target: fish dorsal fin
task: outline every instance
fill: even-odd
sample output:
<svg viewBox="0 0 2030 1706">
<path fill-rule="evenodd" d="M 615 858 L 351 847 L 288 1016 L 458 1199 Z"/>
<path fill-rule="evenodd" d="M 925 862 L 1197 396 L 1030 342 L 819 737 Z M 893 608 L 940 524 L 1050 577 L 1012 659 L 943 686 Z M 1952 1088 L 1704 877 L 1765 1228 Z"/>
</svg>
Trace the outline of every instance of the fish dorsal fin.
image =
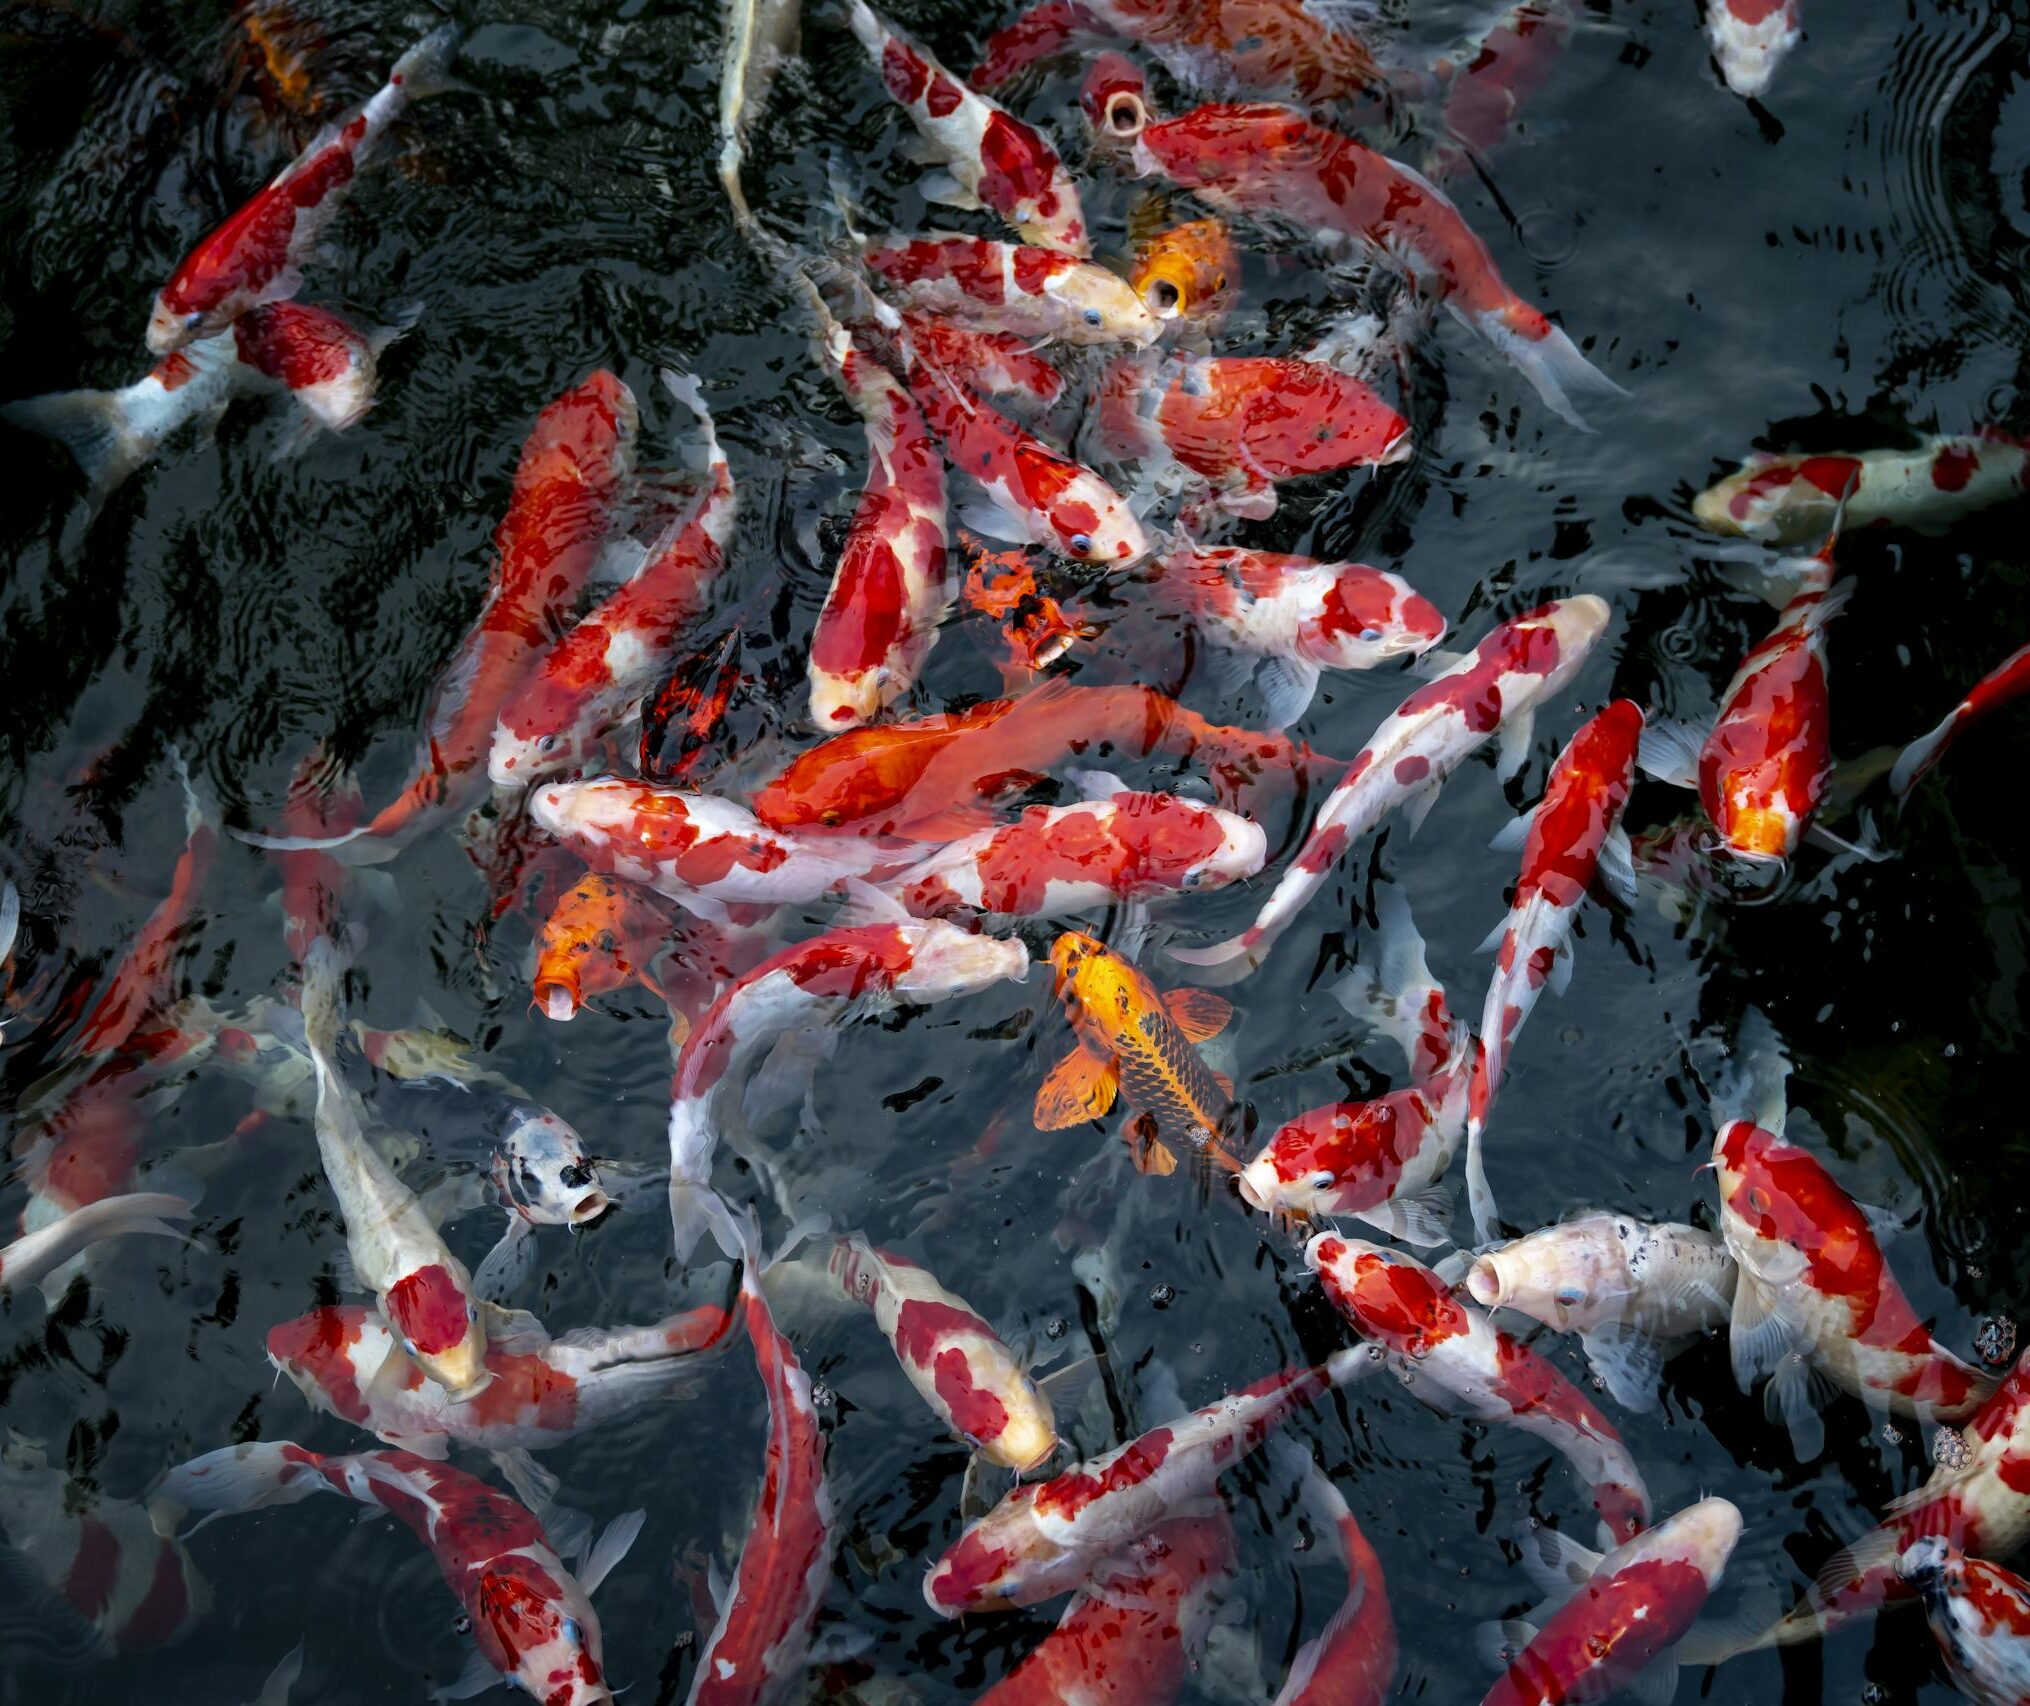
<svg viewBox="0 0 2030 1706">
<path fill-rule="evenodd" d="M 1040 1131 L 1058 1130 L 1104 1116 L 1112 1107 L 1119 1090 L 1118 1064 L 1111 1060 L 1101 1061 L 1079 1044 L 1054 1066 L 1038 1089 L 1033 1120 Z"/>
<path fill-rule="evenodd" d="M 1197 1044 L 1219 1035 L 1232 1019 L 1232 1003 L 1212 990 L 1194 987 L 1181 987 L 1163 993 L 1161 1000 L 1168 1017 L 1187 1041 Z M 1226 1090 L 1231 1097 L 1231 1084 L 1229 1080 Z"/>
</svg>

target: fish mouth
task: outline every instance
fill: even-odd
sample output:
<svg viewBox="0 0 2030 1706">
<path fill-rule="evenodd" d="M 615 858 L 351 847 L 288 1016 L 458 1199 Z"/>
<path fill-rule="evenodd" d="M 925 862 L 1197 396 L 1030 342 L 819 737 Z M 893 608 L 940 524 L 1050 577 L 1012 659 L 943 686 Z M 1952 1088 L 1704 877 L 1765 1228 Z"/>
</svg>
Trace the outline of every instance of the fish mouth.
<svg viewBox="0 0 2030 1706">
<path fill-rule="evenodd" d="M 1495 1308 L 1505 1300 L 1506 1294 L 1497 1266 L 1490 1259 L 1482 1257 L 1474 1262 L 1466 1277 L 1467 1289 L 1475 1301 L 1485 1308 Z"/>
<path fill-rule="evenodd" d="M 604 1217 L 613 1206 L 612 1199 L 602 1191 L 594 1190 L 588 1192 L 571 1206 L 569 1222 L 573 1228 L 589 1227 Z"/>
</svg>

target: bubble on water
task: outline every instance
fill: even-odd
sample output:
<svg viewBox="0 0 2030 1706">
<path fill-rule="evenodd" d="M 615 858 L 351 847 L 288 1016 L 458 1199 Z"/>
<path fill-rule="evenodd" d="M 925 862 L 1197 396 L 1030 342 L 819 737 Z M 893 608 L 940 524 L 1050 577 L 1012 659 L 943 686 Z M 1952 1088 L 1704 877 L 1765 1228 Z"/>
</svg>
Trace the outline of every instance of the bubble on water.
<svg viewBox="0 0 2030 1706">
<path fill-rule="evenodd" d="M 830 1409 L 836 1402 L 836 1394 L 828 1385 L 821 1383 L 814 1383 L 811 1390 L 811 1401 L 814 1407 L 820 1409 Z"/>
<path fill-rule="evenodd" d="M 1159 1310 L 1167 1309 L 1175 1300 L 1177 1295 L 1176 1288 L 1168 1283 L 1160 1282 L 1149 1289 L 1148 1300 L 1151 1306 Z"/>
<path fill-rule="evenodd" d="M 454 1621 L 453 1626 L 455 1633 L 462 1637 L 470 1633 L 473 1626 L 471 1618 L 461 1613 Z"/>
<path fill-rule="evenodd" d="M 1883 1684 L 1869 1681 L 1861 1690 L 1860 1699 L 1864 1706 L 1886 1706 L 1891 1697 L 1889 1690 Z"/>
<path fill-rule="evenodd" d="M 1047 1338 L 1055 1340 L 1063 1337 L 1069 1329 L 1069 1324 L 1063 1317 L 1055 1317 L 1046 1323 L 1044 1330 Z"/>
<path fill-rule="evenodd" d="M 1938 1466 L 1950 1470 L 1962 1470 L 1972 1459 L 1973 1451 L 1964 1434 L 1959 1429 L 1941 1428 L 1934 1434 L 1931 1445 L 1933 1459 Z"/>
<path fill-rule="evenodd" d="M 1881 1434 L 1884 1442 L 1893 1447 L 1903 1443 L 1904 1435 L 1891 1424 L 1886 1422 L 1882 1425 Z"/>
<path fill-rule="evenodd" d="M 2017 1340 L 2017 1328 L 2012 1318 L 1992 1317 L 1984 1321 L 1975 1336 L 1975 1348 L 1981 1360 L 1990 1367 L 2002 1367 L 2007 1365 L 2013 1357 Z"/>
</svg>

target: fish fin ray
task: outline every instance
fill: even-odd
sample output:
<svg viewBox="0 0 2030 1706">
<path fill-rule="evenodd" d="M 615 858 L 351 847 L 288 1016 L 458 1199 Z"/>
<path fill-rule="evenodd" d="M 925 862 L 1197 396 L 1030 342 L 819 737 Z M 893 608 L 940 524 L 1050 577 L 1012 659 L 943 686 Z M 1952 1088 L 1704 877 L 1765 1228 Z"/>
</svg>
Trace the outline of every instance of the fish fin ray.
<svg viewBox="0 0 2030 1706">
<path fill-rule="evenodd" d="M 1040 1131 L 1058 1130 L 1103 1117 L 1112 1107 L 1120 1089 L 1118 1063 L 1098 1059 L 1082 1046 L 1075 1046 L 1046 1076 L 1037 1093 L 1033 1121 Z"/>
</svg>

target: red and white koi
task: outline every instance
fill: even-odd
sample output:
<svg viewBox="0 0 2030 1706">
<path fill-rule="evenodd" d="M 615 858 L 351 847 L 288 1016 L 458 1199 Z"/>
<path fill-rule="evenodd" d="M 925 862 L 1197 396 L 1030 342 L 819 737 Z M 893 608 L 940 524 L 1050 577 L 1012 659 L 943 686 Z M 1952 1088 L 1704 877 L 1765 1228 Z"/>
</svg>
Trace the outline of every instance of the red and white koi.
<svg viewBox="0 0 2030 1706">
<path fill-rule="evenodd" d="M 529 794 L 529 813 L 536 825 L 573 850 L 593 870 L 646 886 L 712 923 L 726 923 L 728 904 L 774 905 L 814 900 L 848 878 L 865 874 L 883 855 L 866 841 L 803 836 L 767 828 L 743 806 L 717 797 L 615 777 L 595 777 L 588 780 L 542 784 Z"/>
<path fill-rule="evenodd" d="M 1146 557 L 1149 544 L 1128 502 L 1095 472 L 1059 452 L 970 393 L 905 341 L 902 350 L 909 389 L 952 464 L 973 480 L 985 502 L 961 516 L 977 531 L 994 537 L 1043 545 L 1074 559 L 1110 569 L 1124 569 Z"/>
<path fill-rule="evenodd" d="M 1706 0 L 1707 32 L 1723 77 L 1732 92 L 1747 99 L 1765 94 L 1777 68 L 1801 37 L 1801 0 Z"/>
<path fill-rule="evenodd" d="M 145 1652 L 182 1640 L 210 1608 L 211 1591 L 182 1544 L 157 1533 L 144 1506 L 88 1489 L 49 1461 L 41 1445 L 12 1432 L 0 1444 L 0 1520 L 8 1543 L 100 1642 L 122 1653 Z M 17 1614 L 31 1609 L 16 1601 Z"/>
<path fill-rule="evenodd" d="M 1972 1706 L 2019 1706 L 2030 1697 L 2030 1582 L 1997 1564 L 1969 1557 L 1945 1539 L 1933 1537 L 1915 1542 L 1897 1561 L 1898 1575 L 1923 1596 L 1930 1625 L 1950 1678 Z"/>
<path fill-rule="evenodd" d="M 475 1693 L 492 1681 L 509 1680 L 545 1706 L 592 1706 L 614 1699 L 604 1677 L 603 1634 L 590 1596 L 631 1547 L 644 1513 L 632 1511 L 608 1526 L 574 1575 L 561 1561 L 539 1521 L 520 1504 L 464 1471 L 399 1450 L 327 1456 L 284 1440 L 247 1443 L 215 1450 L 168 1471 L 150 1503 L 159 1529 L 185 1511 L 232 1514 L 330 1492 L 391 1513 L 428 1548 L 444 1580 L 463 1607 L 477 1651 L 453 1692 Z"/>
<path fill-rule="evenodd" d="M 706 490 L 689 518 L 671 525 L 638 572 L 566 633 L 500 707 L 488 758 L 488 774 L 497 787 L 520 786 L 561 768 L 580 767 L 594 760 L 603 737 L 627 718 L 660 678 L 681 635 L 702 610 L 721 571 L 736 516 L 736 494 L 729 467 L 697 380 L 663 370 L 664 386 L 694 414 L 701 432 L 707 461 Z"/>
<path fill-rule="evenodd" d="M 918 314 L 904 314 L 905 329 L 915 346 L 957 380 L 961 387 L 976 395 L 1046 406 L 1058 400 L 1066 390 L 1063 374 L 1027 341 L 1012 334 L 979 329 Z"/>
<path fill-rule="evenodd" d="M 1448 1242 L 1454 1201 L 1444 1182 L 1464 1128 L 1468 1081 L 1478 1051 L 1466 1027 L 1454 1019 L 1442 987 L 1429 971 L 1424 944 L 1399 887 L 1381 890 L 1376 968 L 1359 965 L 1334 990 L 1339 1001 L 1397 1042 L 1408 1064 L 1411 1085 L 1370 1100 L 1332 1103 L 1300 1114 L 1280 1127 L 1238 1177 L 1242 1199 L 1265 1213 L 1300 1218 L 1351 1215 L 1403 1241 L 1426 1246 Z"/>
<path fill-rule="evenodd" d="M 1564 1456 L 1588 1488 L 1593 1505 L 1612 1544 L 1626 1543 L 1649 1524 L 1651 1503 L 1641 1473 L 1615 1428 L 1553 1364 L 1491 1325 L 1485 1316 L 1457 1299 L 1437 1274 L 1405 1254 L 1326 1231 L 1313 1237 L 1304 1254 L 1330 1301 L 1361 1334 L 1386 1348 L 1398 1376 L 1412 1395 L 1440 1410 L 1459 1408 L 1483 1423 L 1512 1426 L 1544 1441 Z"/>
<path fill-rule="evenodd" d="M 1900 754 L 1891 772 L 1890 785 L 1895 794 L 1904 795 L 1943 757 L 1962 732 L 2030 691 L 2030 646 L 2024 646 L 1987 673 L 1933 730 L 1911 743 Z"/>
<path fill-rule="evenodd" d="M 636 401 L 623 382 L 602 369 L 545 407 L 522 448 L 508 510 L 495 534 L 496 564 L 485 601 L 433 693 L 424 750 L 404 790 L 369 822 L 338 836 L 315 838 L 241 836 L 253 845 L 283 850 L 345 846 L 347 863 L 371 863 L 391 858 L 421 831 L 472 806 L 486 786 L 484 764 L 501 709 L 541 656 L 544 636 L 560 629 L 595 566 L 615 505 L 632 470 L 638 423 Z"/>
<path fill-rule="evenodd" d="M 1098 35 L 1134 41 L 1156 57 L 1180 81 L 1320 104 L 1343 102 L 1375 88 L 1384 76 L 1362 38 L 1329 17 L 1329 9 L 1292 0 L 1043 0 L 989 38 L 971 81 L 976 88 L 995 88 L 1034 64 L 1067 51 L 1080 37 Z"/>
<path fill-rule="evenodd" d="M 348 872 L 327 850 L 309 849 L 274 853 L 271 857 L 280 874 L 284 938 L 293 961 L 301 968 L 313 944 L 322 937 L 337 938 L 343 925 L 340 914 Z M 277 825 L 284 838 L 313 838 L 351 830 L 365 813 L 357 781 L 349 771 L 333 776 L 324 750 L 320 744 L 307 751 L 293 776 Z"/>
<path fill-rule="evenodd" d="M 1356 562 L 1323 563 L 1300 556 L 1235 547 L 1206 547 L 1186 544 L 1163 557 L 1157 594 L 1181 607 L 1219 645 L 1253 663 L 1252 672 L 1272 724 L 1283 727 L 1298 719 L 1309 705 L 1321 673 L 1328 669 L 1365 670 L 1396 658 L 1419 656 L 1441 640 L 1448 627 L 1440 611 L 1400 577 Z"/>
<path fill-rule="evenodd" d="M 1743 1528 L 1739 1509 L 1723 1498 L 1704 1498 L 1602 1556 L 1550 1529 L 1539 1529 L 1531 1539 L 1552 1556 L 1547 1566 L 1556 1608 L 1540 1628 L 1519 1619 L 1498 1626 L 1506 1672 L 1485 1695 L 1482 1706 L 1539 1706 L 1600 1700 L 1630 1686 L 1641 1673 L 1652 1676 L 1651 1697 L 1664 1698 L 1675 1689 L 1677 1662 L 1670 1651 L 1690 1629 L 1720 1580 Z"/>
<path fill-rule="evenodd" d="M 910 393 L 836 322 L 813 291 L 811 303 L 819 318 L 818 350 L 823 364 L 862 419 L 868 455 L 866 480 L 813 632 L 808 662 L 811 720 L 824 733 L 858 726 L 913 689 L 955 593 L 947 560 L 945 471 L 940 451 Z"/>
<path fill-rule="evenodd" d="M 1216 1506 L 1203 1514 L 1182 1515 L 1158 1525 L 1114 1561 L 1105 1585 L 1077 1593 L 1054 1630 L 1005 1677 L 977 1698 L 976 1706 L 1068 1706 L 1088 1702 L 1119 1706 L 1166 1706 L 1177 1699 L 1204 1643 L 1217 1584 L 1234 1569 L 1237 1558 L 1231 1520 Z"/>
<path fill-rule="evenodd" d="M 887 286 L 887 294 L 907 313 L 932 315 L 1031 341 L 1058 340 L 1077 345 L 1152 344 L 1162 327 L 1130 285 L 1105 267 L 1050 249 L 954 233 L 936 233 L 912 238 L 892 237 L 863 249 L 858 259 Z"/>
<path fill-rule="evenodd" d="M 551 1340 L 527 1317 L 516 1318 L 517 1332 L 490 1337 L 485 1364 L 493 1378 L 481 1392 L 451 1400 L 402 1348 L 386 1320 L 363 1305 L 324 1306 L 268 1329 L 267 1360 L 295 1385 L 312 1408 L 363 1428 L 393 1447 L 441 1460 L 452 1443 L 504 1456 L 550 1447 L 653 1402 L 680 1395 L 695 1381 L 709 1354 L 728 1342 L 734 1317 L 716 1305 L 699 1306 L 647 1327 L 592 1328 Z"/>
<path fill-rule="evenodd" d="M 1745 863 L 1772 866 L 1788 860 L 1811 825 L 1832 774 L 1825 629 L 1849 600 L 1852 582 L 1836 586 L 1831 538 L 1818 556 L 1800 563 L 1796 588 L 1769 634 L 1747 654 L 1723 694 L 1713 728 L 1702 737 L 1684 725 L 1653 720 L 1644 730 L 1639 757 L 1643 769 L 1660 781 L 1694 789 L 1727 854 Z"/>
<path fill-rule="evenodd" d="M 1522 844 L 1521 868 L 1508 914 L 1480 946 L 1496 952 L 1496 965 L 1483 1006 L 1480 1028 L 1481 1048 L 1473 1075 L 1468 1116 L 1466 1174 L 1477 1241 L 1484 1244 L 1495 1236 L 1496 1208 L 1484 1169 L 1481 1136 L 1505 1070 L 1508 1053 L 1546 984 L 1562 994 L 1570 979 L 1571 937 L 1577 913 L 1597 878 L 1626 903 L 1634 902 L 1635 879 L 1632 855 L 1621 820 L 1633 782 L 1644 713 L 1632 700 L 1614 701 L 1582 726 L 1555 761 L 1537 807 L 1515 820 L 1496 845 Z"/>
<path fill-rule="evenodd" d="M 167 1219 L 189 1219 L 193 1206 L 183 1198 L 163 1193 L 131 1193 L 102 1198 L 77 1208 L 0 1248 L 0 1292 L 15 1292 L 30 1285 L 39 1286 L 89 1248 L 105 1240 L 131 1234 L 152 1234 L 182 1239 L 184 1235 L 167 1223 Z"/>
<path fill-rule="evenodd" d="M 1086 1584 L 1109 1558 L 1211 1491 L 1218 1478 L 1259 1446 L 1291 1414 L 1373 1369 L 1374 1363 L 1364 1346 L 1340 1352 L 1320 1366 L 1288 1369 L 1149 1431 L 1108 1453 L 1080 1463 L 1049 1481 L 1020 1485 L 962 1534 L 933 1565 L 925 1581 L 925 1597 L 933 1610 L 948 1618 L 979 1610 L 1038 1604 Z"/>
<path fill-rule="evenodd" d="M 1485 1309 L 1511 1308 L 1556 1331 L 1577 1333 L 1591 1368 L 1620 1406 L 1638 1412 L 1655 1409 L 1662 1362 L 1670 1350 L 1687 1339 L 1724 1326 L 1731 1312 L 1736 1267 L 1721 1238 L 1686 1224 L 1647 1223 L 1623 1214 L 1594 1213 L 1542 1229 L 1479 1255 L 1464 1282 L 1473 1300 Z"/>
<path fill-rule="evenodd" d="M 910 1383 L 942 1422 L 976 1449 L 986 1462 L 1020 1472 L 1038 1468 L 1058 1446 L 1051 1406 L 999 1336 L 965 1301 L 944 1290 L 926 1269 L 855 1236 L 839 1239 L 828 1258 L 827 1273 L 841 1295 L 870 1309 Z"/>
<path fill-rule="evenodd" d="M 1523 373 L 1554 413 L 1583 429 L 1573 395 L 1622 393 L 1582 355 L 1564 331 L 1504 283 L 1486 246 L 1443 193 L 1419 174 L 1288 108 L 1269 105 L 1206 105 L 1173 119 L 1149 122 L 1134 135 L 1134 161 L 1140 176 L 1161 175 L 1224 210 L 1286 225 L 1329 250 L 1353 247 L 1380 251 L 1401 265 L 1419 292 L 1443 305 Z"/>
<path fill-rule="evenodd" d="M 986 208 L 997 214 L 1026 241 L 1083 259 L 1091 254 L 1091 245 L 1076 185 L 1047 139 L 990 99 L 958 82 L 920 46 L 895 32 L 861 0 L 850 0 L 849 23 L 873 62 L 887 92 L 906 110 L 921 135 L 939 154 L 947 171 L 936 180 L 926 180 L 926 198 L 959 208 Z"/>
<path fill-rule="evenodd" d="M 1408 422 L 1363 381 L 1322 362 L 1296 357 L 1200 356 L 1122 356 L 1106 372 L 1098 401 L 1100 437 L 1112 456 L 1144 462 L 1146 475 L 1181 469 L 1212 486 L 1221 507 L 1236 516 L 1264 520 L 1277 510 L 1277 482 L 1357 468 L 1394 465 L 1413 455 Z"/>
<path fill-rule="evenodd" d="M 1266 835 L 1259 824 L 1216 807 L 1169 794 L 1132 792 L 1107 775 L 1083 778 L 1098 796 L 1067 806 L 1028 808 L 1016 822 L 953 842 L 883 886 L 910 912 L 918 917 L 951 917 L 985 913 L 1014 917 L 1061 917 L 1170 893 L 1216 889 L 1256 874 L 1266 858 Z"/>
<path fill-rule="evenodd" d="M 1397 1665 L 1398 1645 L 1380 1562 L 1335 1484 L 1316 1467 L 1308 1451 L 1284 1435 L 1269 1442 L 1280 1466 L 1296 1475 L 1305 1518 L 1315 1532 L 1335 1536 L 1349 1576 L 1347 1597 L 1319 1633 L 1299 1649 L 1271 1706 L 1381 1706 L 1389 1697 Z"/>
<path fill-rule="evenodd" d="M 1425 164 L 1426 174 L 1437 183 L 1493 152 L 1509 133 L 1520 105 L 1543 84 L 1572 37 L 1574 22 L 1570 0 L 1520 0 L 1501 14 L 1483 35 L 1468 43 L 1458 58 L 1435 68 L 1447 87 L 1440 116 L 1446 139 L 1433 149 Z"/>
<path fill-rule="evenodd" d="M 1916 450 L 1814 455 L 1757 455 L 1692 501 L 1694 518 L 1710 531 L 1762 538 L 1776 544 L 1801 544 L 1823 537 L 1840 517 L 1845 528 L 1892 525 L 1939 531 L 1969 515 L 2030 491 L 2030 443 L 1991 428 L 1970 434 L 1927 438 Z"/>
<path fill-rule="evenodd" d="M 678 1260 L 687 1260 L 705 1224 L 712 1196 L 709 1179 L 720 1126 L 713 1113 L 714 1094 L 728 1077 L 739 1083 L 762 1049 L 792 1029 L 819 1027 L 828 1031 L 901 1000 L 925 1004 L 976 993 L 1004 980 L 1021 981 L 1028 975 L 1029 955 L 1021 940 L 984 937 L 941 922 L 897 921 L 843 926 L 783 949 L 744 974 L 719 996 L 684 1043 L 676 1063 L 669 1121 L 671 1214 Z"/>
<path fill-rule="evenodd" d="M 1867 1215 L 1811 1153 L 1782 1139 L 1781 1107 L 1761 1115 L 1774 1129 L 1742 1117 L 1722 1121 L 1713 1146 L 1723 1237 L 1739 1269 L 1729 1335 L 1734 1373 L 1744 1392 L 1764 1373 L 1772 1377 L 1764 1400 L 1770 1414 L 1785 1419 L 1802 1460 L 1816 1455 L 1821 1437 L 1814 1376 L 1894 1414 L 1956 1420 L 1968 1416 L 1995 1390 L 1996 1382 L 1935 1342 L 1890 1270 Z"/>
<path fill-rule="evenodd" d="M 801 1678 L 814 1624 L 830 1575 L 839 1532 L 825 1475 L 826 1437 L 819 1424 L 810 1380 L 774 1321 L 761 1286 L 763 1270 L 754 1223 L 739 1220 L 709 1191 L 701 1207 L 723 1251 L 742 1265 L 738 1306 L 767 1395 L 769 1420 L 764 1479 L 734 1576 L 715 1626 L 704 1643 L 686 1706 L 768 1706 L 783 1699 Z"/>
<path fill-rule="evenodd" d="M 446 86 L 447 69 L 457 53 L 464 32 L 457 26 L 444 26 L 418 42 L 394 64 L 387 84 L 342 124 L 326 127 L 286 169 L 200 242 L 176 268 L 155 299 L 147 331 L 148 349 L 163 356 L 220 330 L 248 310 L 293 297 L 302 285 L 301 266 L 311 258 L 353 178 L 375 153 L 383 133 L 411 102 Z"/>
<path fill-rule="evenodd" d="M 345 1223 L 347 1249 L 358 1283 L 373 1293 L 378 1309 L 400 1331 L 406 1347 L 431 1378 L 456 1397 L 474 1393 L 491 1378 L 484 1366 L 486 1342 L 470 1275 L 421 1208 L 413 1191 L 403 1184 L 363 1132 L 356 1096 L 340 1074 L 334 1051 L 340 1022 L 342 965 L 337 948 L 328 939 L 314 945 L 306 959 L 302 998 L 305 1038 L 317 1072 L 315 1126 L 321 1162 Z"/>
<path fill-rule="evenodd" d="M 1565 687 L 1606 628 L 1610 612 L 1603 599 L 1583 594 L 1539 607 L 1499 624 L 1466 658 L 1411 693 L 1374 733 L 1322 805 L 1299 852 L 1250 926 L 1240 935 L 1207 948 L 1165 950 L 1181 962 L 1205 969 L 1200 981 L 1229 983 L 1249 973 L 1331 874 L 1346 850 L 1400 804 L 1419 822 L 1443 779 L 1498 732 L 1502 746 L 1496 774 L 1504 779 L 1518 772 L 1529 755 L 1537 707 Z"/>
</svg>

